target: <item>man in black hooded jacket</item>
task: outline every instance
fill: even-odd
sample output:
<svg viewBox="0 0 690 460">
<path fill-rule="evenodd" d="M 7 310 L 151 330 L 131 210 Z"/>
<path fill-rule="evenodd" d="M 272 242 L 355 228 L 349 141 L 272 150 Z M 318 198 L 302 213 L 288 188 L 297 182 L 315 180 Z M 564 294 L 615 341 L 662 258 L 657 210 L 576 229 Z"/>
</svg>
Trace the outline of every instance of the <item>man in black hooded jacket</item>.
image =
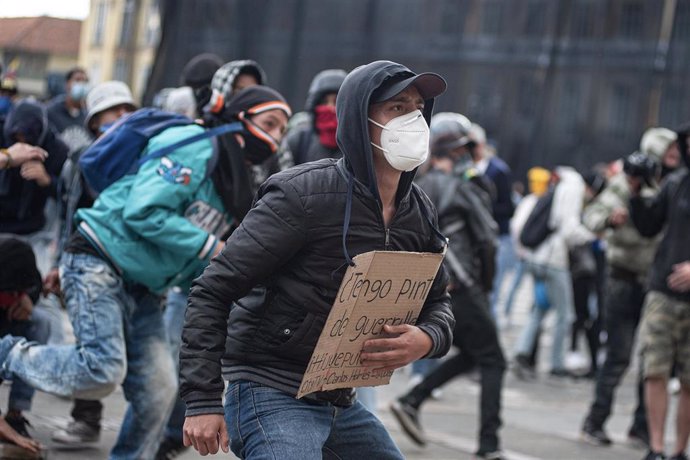
<svg viewBox="0 0 690 460">
<path fill-rule="evenodd" d="M 403 458 L 382 424 L 355 399 L 351 388 L 311 394 L 300 400 L 294 398 L 335 297 L 351 255 L 378 250 L 441 252 L 445 244 L 435 227 L 435 212 L 429 200 L 412 181 L 417 167 L 428 156 L 428 125 L 435 97 L 445 91 L 445 81 L 436 74 L 416 75 L 401 64 L 379 61 L 355 69 L 344 81 L 337 100 L 338 143 L 345 157 L 337 161 L 330 159 L 299 166 L 273 176 L 260 188 L 256 204 L 191 289 L 180 355 L 181 395 L 188 405 L 184 433 L 186 445 L 193 445 L 202 455 L 228 449 L 228 433 L 233 452 L 242 458 Z M 419 358 L 443 356 L 450 346 L 454 320 L 450 311 L 446 271 L 440 269 L 416 325 L 386 326 L 384 330 L 394 338 L 367 341 L 362 354 L 362 364 L 372 369 L 393 370 Z M 231 305 L 261 282 L 268 287 L 265 300 Z M 220 401 L 224 388 L 223 377 L 229 382 L 225 412 Z"/>
<path fill-rule="evenodd" d="M 296 165 L 327 158 L 337 158 L 341 157 L 336 141 L 336 134 L 337 122 L 335 108 L 336 97 L 341 85 L 347 74 L 343 69 L 327 69 L 318 73 L 311 82 L 305 106 L 305 110 L 309 117 L 309 123 L 298 127 L 290 132 L 285 139 L 283 155 Z"/>
</svg>

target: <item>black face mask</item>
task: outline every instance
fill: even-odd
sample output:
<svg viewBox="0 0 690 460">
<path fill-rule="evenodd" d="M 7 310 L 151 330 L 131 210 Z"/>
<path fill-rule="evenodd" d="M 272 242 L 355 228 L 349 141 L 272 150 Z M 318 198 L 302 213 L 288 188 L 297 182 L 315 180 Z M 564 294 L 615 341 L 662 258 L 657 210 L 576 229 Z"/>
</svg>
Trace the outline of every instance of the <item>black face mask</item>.
<svg viewBox="0 0 690 460">
<path fill-rule="evenodd" d="M 245 125 L 245 129 L 241 134 L 245 142 L 244 151 L 245 158 L 254 165 L 259 165 L 263 163 L 277 151 L 278 144 L 271 136 L 249 120 L 242 120 Z M 266 137 L 266 140 L 258 136 Z"/>
<path fill-rule="evenodd" d="M 210 86 L 203 86 L 193 90 L 196 102 L 197 114 L 200 115 L 204 114 L 203 110 L 210 101 L 212 93 Z"/>
</svg>

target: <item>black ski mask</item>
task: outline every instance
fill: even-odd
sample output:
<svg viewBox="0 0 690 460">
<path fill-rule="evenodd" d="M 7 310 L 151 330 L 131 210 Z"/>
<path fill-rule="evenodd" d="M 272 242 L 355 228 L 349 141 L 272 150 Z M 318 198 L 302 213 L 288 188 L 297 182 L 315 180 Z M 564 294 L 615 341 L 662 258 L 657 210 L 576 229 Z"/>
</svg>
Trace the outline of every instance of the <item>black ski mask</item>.
<svg viewBox="0 0 690 460">
<path fill-rule="evenodd" d="M 245 143 L 244 152 L 245 158 L 254 165 L 260 165 L 278 151 L 279 142 L 263 130 L 248 118 L 241 118 L 245 127 L 244 131 L 241 133 Z"/>
<path fill-rule="evenodd" d="M 273 89 L 263 86 L 251 86 L 237 93 L 229 99 L 220 113 L 207 120 L 210 126 L 242 121 L 244 129 L 240 134 L 245 142 L 242 148 L 232 133 L 220 136 L 218 142 L 221 150 L 217 164 L 212 174 L 213 183 L 222 200 L 227 211 L 238 220 L 242 219 L 251 206 L 253 197 L 249 174 L 247 170 L 246 161 L 255 164 L 260 164 L 278 150 L 277 141 L 251 122 L 251 117 L 270 110 L 279 109 L 284 111 L 289 119 L 291 110 L 283 97 Z"/>
</svg>

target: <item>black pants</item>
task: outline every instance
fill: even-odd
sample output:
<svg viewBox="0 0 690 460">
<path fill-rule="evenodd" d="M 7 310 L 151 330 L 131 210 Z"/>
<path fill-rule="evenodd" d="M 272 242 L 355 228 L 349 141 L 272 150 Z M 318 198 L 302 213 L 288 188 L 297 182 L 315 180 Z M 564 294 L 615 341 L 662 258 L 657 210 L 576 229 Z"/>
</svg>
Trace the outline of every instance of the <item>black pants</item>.
<svg viewBox="0 0 690 460">
<path fill-rule="evenodd" d="M 75 399 L 71 415 L 74 420 L 84 422 L 95 427 L 100 427 L 100 423 L 102 416 L 103 406 L 101 402 L 97 400 L 89 400 Z"/>
<path fill-rule="evenodd" d="M 479 451 L 493 451 L 499 448 L 497 432 L 501 425 L 500 411 L 503 376 L 506 364 L 499 340 L 495 324 L 490 314 L 488 296 L 479 288 L 472 289 L 451 291 L 452 308 L 456 321 L 454 332 L 453 343 L 460 350 L 458 354 L 444 361 L 407 395 L 403 398 L 417 407 L 430 396 L 431 392 L 457 376 L 472 370 L 476 365 L 480 369 L 481 383 Z"/>
<path fill-rule="evenodd" d="M 614 393 L 630 363 L 633 350 L 637 326 L 639 322 L 646 293 L 641 283 L 631 280 L 626 280 L 609 277 L 607 284 L 606 306 L 606 328 L 608 335 L 606 359 L 597 376 L 595 391 L 595 398 L 587 418 L 588 422 L 598 427 L 602 427 L 610 415 L 614 399 Z M 640 371 L 637 384 L 638 403 L 634 415 L 632 428 L 642 430 L 647 429 L 643 392 L 643 380 Z"/>
<path fill-rule="evenodd" d="M 584 333 L 588 345 L 591 363 L 590 371 L 595 372 L 597 369 L 597 355 L 599 347 L 599 335 L 600 331 L 599 322 L 597 317 L 592 317 L 589 307 L 589 303 L 590 295 L 596 293 L 596 280 L 595 276 L 583 276 L 573 279 L 573 287 L 575 314 L 575 319 L 572 326 L 571 339 L 571 351 L 577 351 L 577 341 L 581 331 Z"/>
</svg>

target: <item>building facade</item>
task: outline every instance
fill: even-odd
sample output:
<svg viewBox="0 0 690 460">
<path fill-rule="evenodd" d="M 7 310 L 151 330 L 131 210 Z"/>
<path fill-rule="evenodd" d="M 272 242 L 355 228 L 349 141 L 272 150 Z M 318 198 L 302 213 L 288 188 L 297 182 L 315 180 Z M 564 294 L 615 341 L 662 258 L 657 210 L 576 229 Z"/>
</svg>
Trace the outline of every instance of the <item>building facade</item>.
<svg viewBox="0 0 690 460">
<path fill-rule="evenodd" d="M 144 90 L 155 55 L 160 29 L 160 24 L 157 0 L 91 0 L 89 14 L 83 25 L 79 56 L 79 61 L 87 70 L 92 82 L 97 83 L 109 80 L 119 80 L 128 84 L 132 90 L 135 99 L 139 99 Z"/>
<path fill-rule="evenodd" d="M 35 17 L 0 18 L 0 60 L 3 64 L 5 73 L 12 74 L 17 78 L 19 94 L 44 98 L 49 96 L 49 81 L 56 80 L 58 89 L 62 84 L 66 72 L 77 65 L 78 59 L 81 28 L 81 21 L 43 16 Z"/>
</svg>

